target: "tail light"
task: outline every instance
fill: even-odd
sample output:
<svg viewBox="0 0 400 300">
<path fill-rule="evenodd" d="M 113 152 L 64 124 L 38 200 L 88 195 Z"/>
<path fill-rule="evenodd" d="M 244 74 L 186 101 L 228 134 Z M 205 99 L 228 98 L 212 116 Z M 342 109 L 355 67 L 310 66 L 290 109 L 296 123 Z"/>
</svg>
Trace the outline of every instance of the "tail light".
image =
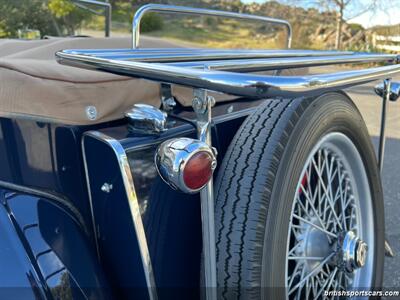
<svg viewBox="0 0 400 300">
<path fill-rule="evenodd" d="M 210 180 L 216 167 L 216 157 L 213 149 L 205 143 L 198 140 L 187 138 L 178 138 L 174 139 L 168 140 L 158 147 L 155 158 L 155 161 L 158 172 L 162 179 L 168 184 L 175 189 L 178 189 L 186 193 L 195 193 L 202 189 Z"/>
</svg>

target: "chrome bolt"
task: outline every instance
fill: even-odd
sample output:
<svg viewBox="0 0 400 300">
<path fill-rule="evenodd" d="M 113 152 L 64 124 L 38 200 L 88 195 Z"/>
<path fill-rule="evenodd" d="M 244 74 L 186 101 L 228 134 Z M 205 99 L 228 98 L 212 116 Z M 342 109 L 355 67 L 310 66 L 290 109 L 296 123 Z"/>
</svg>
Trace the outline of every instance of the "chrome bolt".
<svg viewBox="0 0 400 300">
<path fill-rule="evenodd" d="M 366 262 L 367 258 L 368 248 L 367 244 L 363 241 L 360 240 L 357 245 L 356 255 L 356 259 L 355 262 L 357 267 L 360 268 L 364 266 Z"/>
<path fill-rule="evenodd" d="M 101 188 L 102 191 L 106 193 L 110 193 L 113 188 L 113 185 L 108 183 L 104 183 Z"/>
<path fill-rule="evenodd" d="M 194 97 L 192 103 L 193 109 L 196 111 L 200 111 L 204 110 L 204 105 L 202 100 L 198 97 Z"/>
<path fill-rule="evenodd" d="M 170 111 L 174 109 L 176 105 L 176 101 L 175 101 L 174 97 L 169 97 L 171 98 L 168 98 L 164 100 L 163 101 L 164 109 L 168 111 Z"/>
<path fill-rule="evenodd" d="M 339 265 L 343 266 L 345 271 L 349 273 L 353 273 L 355 269 L 362 268 L 365 264 L 367 260 L 368 248 L 367 244 L 355 235 L 354 231 L 349 231 L 344 233 L 340 239 L 341 255 L 339 261 Z"/>
<path fill-rule="evenodd" d="M 93 121 L 97 119 L 97 110 L 95 106 L 87 106 L 85 110 L 86 111 L 86 115 L 89 120 Z"/>
<path fill-rule="evenodd" d="M 211 149 L 214 155 L 217 156 L 218 156 L 218 151 L 216 147 L 212 147 Z"/>
<path fill-rule="evenodd" d="M 212 96 L 207 96 L 207 99 L 210 103 L 211 107 L 214 107 L 216 103 L 216 101 L 214 97 Z"/>
</svg>

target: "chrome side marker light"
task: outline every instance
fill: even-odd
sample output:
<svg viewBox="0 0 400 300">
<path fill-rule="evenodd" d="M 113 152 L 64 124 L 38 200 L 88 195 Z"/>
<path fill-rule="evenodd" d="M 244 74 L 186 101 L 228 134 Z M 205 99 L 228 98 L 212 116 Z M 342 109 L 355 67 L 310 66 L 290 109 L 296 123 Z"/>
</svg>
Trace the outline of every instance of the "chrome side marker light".
<svg viewBox="0 0 400 300">
<path fill-rule="evenodd" d="M 186 193 L 195 193 L 201 190 L 210 180 L 217 165 L 216 156 L 216 151 L 205 143 L 195 139 L 187 138 L 175 138 L 163 142 L 158 148 L 155 155 L 155 163 L 160 177 L 169 185 L 173 188 Z"/>
</svg>

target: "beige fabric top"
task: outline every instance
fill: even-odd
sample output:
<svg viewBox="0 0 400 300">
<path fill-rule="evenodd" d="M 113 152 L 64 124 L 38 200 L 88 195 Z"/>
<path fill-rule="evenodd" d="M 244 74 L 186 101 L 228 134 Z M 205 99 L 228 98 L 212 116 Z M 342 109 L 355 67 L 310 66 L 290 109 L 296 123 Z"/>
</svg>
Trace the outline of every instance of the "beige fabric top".
<svg viewBox="0 0 400 300">
<path fill-rule="evenodd" d="M 130 38 L 53 38 L 46 40 L 29 41 L 13 40 L 0 40 L 0 116 L 29 118 L 67 124 L 87 124 L 98 123 L 122 118 L 125 111 L 132 107 L 133 103 L 146 103 L 160 107 L 160 91 L 159 84 L 144 80 L 76 68 L 58 64 L 55 60 L 55 52 L 63 49 L 114 48 L 130 48 Z M 174 87 L 174 94 L 183 105 L 191 105 L 191 90 L 180 87 Z M 87 116 L 86 111 L 87 106 L 94 106 L 98 112 L 96 120 L 90 121 Z"/>
</svg>

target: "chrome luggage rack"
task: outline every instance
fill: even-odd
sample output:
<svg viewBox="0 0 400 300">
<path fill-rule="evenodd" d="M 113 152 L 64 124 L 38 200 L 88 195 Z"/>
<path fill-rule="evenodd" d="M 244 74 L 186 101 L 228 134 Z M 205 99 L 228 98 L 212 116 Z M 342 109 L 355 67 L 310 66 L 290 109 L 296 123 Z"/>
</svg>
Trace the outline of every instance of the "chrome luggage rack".
<svg viewBox="0 0 400 300">
<path fill-rule="evenodd" d="M 164 5 L 150 4 L 142 7 L 135 14 L 132 25 L 132 49 L 92 50 L 66 50 L 55 53 L 58 61 L 63 64 L 108 72 L 151 80 L 163 83 L 177 84 L 189 87 L 205 89 L 233 95 L 260 98 L 278 96 L 292 96 L 316 93 L 364 83 L 378 79 L 391 77 L 394 73 L 400 73 L 400 56 L 388 54 L 373 54 L 333 51 L 291 50 L 230 50 L 181 48 L 169 49 L 138 49 L 140 34 L 140 22 L 144 14 L 150 11 L 166 13 L 196 14 L 210 16 L 215 16 L 262 22 L 285 27 L 287 32 L 286 46 L 290 48 L 292 36 L 292 27 L 288 21 L 260 16 L 212 10 Z M 354 71 L 302 76 L 280 76 L 253 74 L 251 72 L 340 64 L 373 63 L 373 62 L 386 63 L 390 65 Z"/>
<path fill-rule="evenodd" d="M 128 49 L 106 50 L 65 50 L 56 53 L 58 61 L 63 64 L 146 79 L 163 83 L 177 84 L 194 88 L 199 88 L 233 95 L 260 98 L 267 97 L 308 95 L 343 88 L 376 80 L 388 78 L 400 72 L 400 56 L 392 54 L 370 54 L 347 52 L 300 50 L 237 50 L 193 49 L 181 48 L 183 49 Z M 332 73 L 300 76 L 283 76 L 265 75 L 250 73 L 264 71 L 338 64 L 355 64 L 358 63 L 385 63 L 389 65 L 358 70 L 344 71 Z"/>
<path fill-rule="evenodd" d="M 393 98 L 393 101 L 400 97 L 400 86 L 397 82 L 391 85 L 390 78 L 396 74 L 400 74 L 400 55 L 360 53 L 344 51 L 282 50 L 228 50 L 187 48 L 159 49 L 138 49 L 140 21 L 144 13 L 150 11 L 219 16 L 260 21 L 285 26 L 287 30 L 287 45 L 290 49 L 292 28 L 287 21 L 258 16 L 172 6 L 150 4 L 139 9 L 134 17 L 133 28 L 132 49 L 92 50 L 64 50 L 56 53 L 57 60 L 62 64 L 150 80 L 159 82 L 163 88 L 171 83 L 193 88 L 193 106 L 197 120 L 198 140 L 211 146 L 211 108 L 216 101 L 206 93 L 210 91 L 251 98 L 261 98 L 281 96 L 286 97 L 306 96 L 344 88 L 384 78 L 384 85 L 375 90 L 383 98 L 381 130 L 379 153 L 379 165 L 382 166 L 385 138 L 386 103 Z M 206 299 L 217 299 L 216 288 L 217 284 L 216 275 L 213 180 L 211 179 L 200 192 L 203 233 L 204 273 L 206 287 L 214 287 L 206 291 Z M 355 70 L 331 73 L 299 76 L 277 76 L 282 69 L 299 68 L 340 64 L 360 64 L 363 63 L 379 63 L 381 66 Z M 153 278 L 147 278 L 150 299 L 157 299 Z M 145 269 L 151 269 L 151 261 L 143 260 Z M 268 75 L 254 73 L 276 70 Z M 147 248 L 145 240 L 141 246 Z"/>
</svg>

